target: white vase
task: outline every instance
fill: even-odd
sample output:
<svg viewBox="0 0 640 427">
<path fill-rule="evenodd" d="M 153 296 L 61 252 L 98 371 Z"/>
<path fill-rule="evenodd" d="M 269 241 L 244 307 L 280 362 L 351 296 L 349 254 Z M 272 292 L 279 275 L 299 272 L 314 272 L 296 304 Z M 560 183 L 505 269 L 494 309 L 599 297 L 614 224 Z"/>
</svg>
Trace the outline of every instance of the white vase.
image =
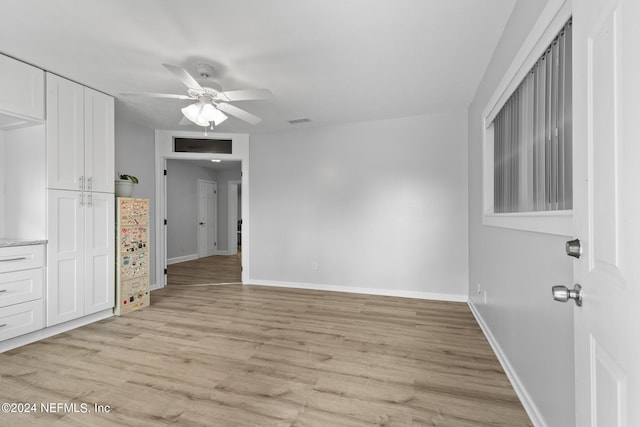
<svg viewBox="0 0 640 427">
<path fill-rule="evenodd" d="M 128 180 L 115 180 L 115 193 L 116 197 L 131 197 L 132 193 L 133 193 L 134 183 Z"/>
</svg>

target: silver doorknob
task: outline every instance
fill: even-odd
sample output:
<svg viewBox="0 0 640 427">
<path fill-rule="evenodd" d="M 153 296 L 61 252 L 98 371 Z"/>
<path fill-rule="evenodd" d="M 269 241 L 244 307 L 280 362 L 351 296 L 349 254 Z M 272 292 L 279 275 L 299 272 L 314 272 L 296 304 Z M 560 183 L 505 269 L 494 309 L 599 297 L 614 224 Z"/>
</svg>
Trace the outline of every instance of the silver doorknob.
<svg viewBox="0 0 640 427">
<path fill-rule="evenodd" d="M 582 304 L 581 286 L 579 284 L 575 284 L 574 289 L 568 289 L 565 285 L 552 286 L 552 294 L 555 301 L 566 302 L 570 299 L 574 299 L 576 306 L 581 306 Z"/>
</svg>

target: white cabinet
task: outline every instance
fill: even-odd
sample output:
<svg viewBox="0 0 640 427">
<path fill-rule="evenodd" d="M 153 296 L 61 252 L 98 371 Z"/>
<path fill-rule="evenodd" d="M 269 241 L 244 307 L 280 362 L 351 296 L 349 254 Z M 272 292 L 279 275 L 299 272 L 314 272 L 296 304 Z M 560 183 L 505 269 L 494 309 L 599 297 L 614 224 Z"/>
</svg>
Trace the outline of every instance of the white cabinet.
<svg viewBox="0 0 640 427">
<path fill-rule="evenodd" d="M 0 249 L 0 341 L 38 330 L 44 327 L 43 279 L 44 259 L 44 249 L 42 245 L 29 245 L 25 246 L 4 247 Z"/>
<path fill-rule="evenodd" d="M 95 193 L 86 193 L 85 204 L 85 293 L 84 297 L 85 307 L 85 315 L 97 312 L 114 307 L 115 289 L 115 207 L 114 194 L 93 192 Z"/>
<path fill-rule="evenodd" d="M 44 71 L 22 62 L 0 54 L 0 112 L 15 116 L 39 120 L 44 120 L 45 116 L 44 102 L 45 98 L 45 75 Z"/>
<path fill-rule="evenodd" d="M 115 154 L 114 117 L 114 101 L 112 97 L 88 88 L 84 88 L 85 146 L 84 164 L 85 188 L 90 191 L 114 193 L 114 158 Z"/>
<path fill-rule="evenodd" d="M 114 192 L 114 102 L 112 97 L 52 74 L 47 74 L 47 211 L 47 226 L 49 243 L 47 247 L 47 301 L 46 324 L 51 326 L 114 307 L 115 290 L 114 265 L 114 223 L 115 219 Z"/>
<path fill-rule="evenodd" d="M 114 307 L 115 290 L 114 279 L 114 215 L 114 195 L 109 193 L 85 192 L 58 190 L 48 190 L 48 219 L 49 241 L 47 248 L 47 261 L 48 265 L 46 326 L 50 326 Z"/>
<path fill-rule="evenodd" d="M 47 72 L 47 188 L 69 190 L 81 190 L 110 193 L 114 192 L 114 99 L 109 96 Z"/>
<path fill-rule="evenodd" d="M 47 74 L 47 188 L 52 188 L 72 190 L 82 190 L 82 182 L 84 175 L 84 88 L 78 84 L 51 74 Z"/>
</svg>

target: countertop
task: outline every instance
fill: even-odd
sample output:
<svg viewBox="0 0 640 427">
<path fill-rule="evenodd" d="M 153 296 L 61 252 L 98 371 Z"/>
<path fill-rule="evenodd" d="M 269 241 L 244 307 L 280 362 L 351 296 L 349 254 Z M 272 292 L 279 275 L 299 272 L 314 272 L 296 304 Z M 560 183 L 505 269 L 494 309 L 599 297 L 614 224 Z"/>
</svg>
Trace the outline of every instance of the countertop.
<svg viewBox="0 0 640 427">
<path fill-rule="evenodd" d="M 46 244 L 48 240 L 42 240 L 20 239 L 14 239 L 0 238 L 0 248 L 7 247 L 24 246 L 35 245 L 39 245 Z"/>
</svg>

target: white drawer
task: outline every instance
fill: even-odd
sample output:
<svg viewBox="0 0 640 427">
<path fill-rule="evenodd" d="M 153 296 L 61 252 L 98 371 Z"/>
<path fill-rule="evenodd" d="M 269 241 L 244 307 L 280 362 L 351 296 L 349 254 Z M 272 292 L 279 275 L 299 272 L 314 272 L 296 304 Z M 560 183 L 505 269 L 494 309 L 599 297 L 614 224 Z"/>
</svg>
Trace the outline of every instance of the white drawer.
<svg viewBox="0 0 640 427">
<path fill-rule="evenodd" d="M 26 246 L 17 246 L 0 248 L 0 273 L 23 270 L 35 268 L 39 268 L 44 266 L 44 245 L 28 245 Z"/>
<path fill-rule="evenodd" d="M 42 299 L 39 300 L 32 301 L 0 308 L 0 341 L 11 338 L 44 328 L 44 304 Z"/>
<path fill-rule="evenodd" d="M 17 304 L 42 298 L 43 294 L 44 274 L 42 267 L 37 269 L 33 269 L 0 274 L 0 307 L 5 307 L 10 305 Z"/>
</svg>

